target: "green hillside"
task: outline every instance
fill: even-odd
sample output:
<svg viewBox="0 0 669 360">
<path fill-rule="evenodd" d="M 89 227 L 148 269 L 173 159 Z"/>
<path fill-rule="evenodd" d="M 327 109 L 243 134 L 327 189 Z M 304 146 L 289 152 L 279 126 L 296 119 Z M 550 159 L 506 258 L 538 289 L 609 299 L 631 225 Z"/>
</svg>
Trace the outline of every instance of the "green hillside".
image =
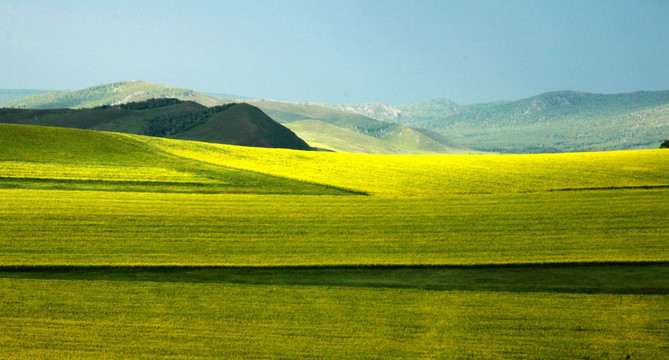
<svg viewBox="0 0 669 360">
<path fill-rule="evenodd" d="M 659 250 L 665 245 L 667 205 L 664 199 L 669 186 L 669 173 L 665 166 L 669 152 L 662 150 L 536 155 L 385 155 L 331 153 L 245 147 L 84 130 L 0 124 L 0 198 L 3 204 L 0 264 L 150 265 L 171 264 L 263 266 L 288 265 L 454 265 L 597 261 L 665 261 L 667 254 Z M 64 244 L 54 233 L 79 234 Z M 38 228 L 20 226 L 29 214 Z M 314 195 L 369 194 L 365 196 L 295 196 Z M 629 251 L 632 243 L 639 251 Z M 105 189 L 106 194 L 90 192 Z M 268 197 L 262 194 L 288 194 Z"/>
<path fill-rule="evenodd" d="M 10 108 L 43 109 L 78 108 L 89 108 L 104 105 L 143 101 L 148 99 L 165 97 L 176 98 L 186 101 L 193 101 L 208 106 L 220 105 L 225 102 L 217 98 L 188 89 L 158 84 L 154 84 L 141 81 L 123 81 L 125 82 L 110 83 L 70 92 L 55 91 L 36 95 L 0 104 L 0 106 Z"/>
<path fill-rule="evenodd" d="M 51 110 L 15 109 L 0 109 L 0 123 L 52 126 L 118 132 L 204 141 L 249 146 L 290 148 L 309 151 L 311 147 L 289 130 L 274 121 L 258 109 L 247 104 L 231 104 L 207 107 L 191 101 L 182 101 L 175 99 L 164 98 L 116 105 L 107 105 L 90 109 L 55 109 Z"/>
<path fill-rule="evenodd" d="M 466 148 L 456 145 L 452 142 L 444 143 L 418 130 L 397 124 L 388 124 L 362 115 L 339 110 L 315 104 L 279 102 L 263 100 L 249 102 L 258 107 L 274 119 L 283 124 L 287 125 L 291 123 L 306 120 L 317 120 L 345 130 L 326 129 L 316 123 L 305 123 L 293 127 L 298 136 L 305 138 L 315 138 L 315 131 L 322 130 L 328 130 L 317 135 L 318 139 L 317 143 L 326 148 L 335 149 L 351 148 L 360 150 L 369 148 L 371 153 L 383 152 L 389 154 L 401 154 L 405 153 L 420 154 L 427 153 L 442 154 L 468 152 Z M 370 144 L 359 143 L 365 139 L 354 135 L 351 132 L 360 134 L 379 139 L 389 144 L 382 145 L 375 141 Z M 342 147 L 342 141 L 349 145 Z"/>
<path fill-rule="evenodd" d="M 464 106 L 442 99 L 433 100 L 421 103 L 391 107 L 384 112 L 374 112 L 378 119 L 433 130 L 460 144 L 482 151 L 521 153 L 615 150 L 620 149 L 657 148 L 662 139 L 669 137 L 669 91 L 641 92 L 605 95 L 570 91 L 560 91 L 547 93 L 518 101 L 508 102 L 502 101 Z M 367 104 L 338 106 L 343 109 L 358 113 L 369 112 Z"/>
<path fill-rule="evenodd" d="M 256 172 L 236 169 L 168 154 L 147 142 L 149 136 L 133 139 L 124 134 L 52 127 L 0 124 L 0 187 L 23 188 L 114 190 L 225 193 L 289 193 L 334 194 L 349 193 L 330 186 L 313 185 L 307 181 L 297 181 L 275 176 L 262 175 Z"/>
<path fill-rule="evenodd" d="M 355 131 L 335 126 L 319 120 L 301 120 L 283 124 L 293 131 L 314 147 L 327 149 L 339 152 L 356 153 L 383 154 L 396 154 L 403 153 L 403 150 L 394 146 L 388 142 L 378 138 L 361 134 Z"/>
</svg>

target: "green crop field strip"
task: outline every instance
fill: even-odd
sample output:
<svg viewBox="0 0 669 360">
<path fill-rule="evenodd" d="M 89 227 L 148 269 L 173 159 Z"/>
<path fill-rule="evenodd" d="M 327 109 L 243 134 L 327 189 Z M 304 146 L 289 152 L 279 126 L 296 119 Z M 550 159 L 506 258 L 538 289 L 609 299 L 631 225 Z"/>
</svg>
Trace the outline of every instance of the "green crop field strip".
<svg viewBox="0 0 669 360">
<path fill-rule="evenodd" d="M 0 358 L 380 358 L 449 358 L 658 359 L 669 358 L 669 257 L 667 237 L 669 230 L 669 152 L 664 150 L 542 155 L 419 156 L 338 154 L 238 147 L 106 133 L 0 124 Z"/>
<path fill-rule="evenodd" d="M 380 198 L 361 196 L 210 195 L 194 194 L 68 191 L 43 191 L 20 189 L 0 190 L 1 212 L 0 225 L 4 230 L 0 237 L 3 250 L 0 265 L 97 265 L 254 265 L 459 264 L 568 262 L 581 261 L 667 261 L 666 240 L 669 189 L 589 191 L 483 195 L 454 195 L 435 199 L 415 198 Z"/>
</svg>

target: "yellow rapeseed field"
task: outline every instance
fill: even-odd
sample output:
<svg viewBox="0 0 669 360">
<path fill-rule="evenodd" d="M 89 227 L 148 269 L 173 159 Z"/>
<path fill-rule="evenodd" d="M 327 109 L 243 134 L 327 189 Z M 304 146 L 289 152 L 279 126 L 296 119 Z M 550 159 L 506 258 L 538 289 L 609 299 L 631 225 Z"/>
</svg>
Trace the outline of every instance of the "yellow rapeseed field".
<svg viewBox="0 0 669 360">
<path fill-rule="evenodd" d="M 147 142 L 171 154 L 225 166 L 362 191 L 375 195 L 392 196 L 437 196 L 445 194 L 472 194 L 534 192 L 549 190 L 665 186 L 669 186 L 669 152 L 660 150 L 525 155 L 379 155 L 296 151 L 276 149 L 249 148 L 194 142 L 185 142 L 159 138 L 145 138 L 127 135 L 132 138 Z"/>
</svg>

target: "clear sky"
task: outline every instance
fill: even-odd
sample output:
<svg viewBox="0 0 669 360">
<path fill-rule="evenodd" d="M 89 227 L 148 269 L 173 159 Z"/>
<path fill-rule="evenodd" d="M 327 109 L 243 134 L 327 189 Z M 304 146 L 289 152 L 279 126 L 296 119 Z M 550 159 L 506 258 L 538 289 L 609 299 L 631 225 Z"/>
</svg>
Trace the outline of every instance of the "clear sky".
<svg viewBox="0 0 669 360">
<path fill-rule="evenodd" d="M 322 1 L 60 1 L 0 0 L 0 88 L 65 89 L 74 90 L 109 82 L 139 80 L 191 88 L 198 91 L 226 93 L 280 100 L 337 103 L 383 102 L 391 104 L 411 103 L 442 97 L 464 104 L 502 99 L 514 100 L 553 90 L 576 90 L 606 93 L 669 89 L 669 0 L 648 0 L 408 1 Z"/>
</svg>

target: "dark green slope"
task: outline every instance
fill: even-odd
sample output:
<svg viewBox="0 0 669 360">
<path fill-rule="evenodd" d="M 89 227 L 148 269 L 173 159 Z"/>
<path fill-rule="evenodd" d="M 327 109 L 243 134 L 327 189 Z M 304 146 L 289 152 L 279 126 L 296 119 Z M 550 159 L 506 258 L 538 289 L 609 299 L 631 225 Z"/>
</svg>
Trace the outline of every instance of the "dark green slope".
<svg viewBox="0 0 669 360">
<path fill-rule="evenodd" d="M 145 134 L 147 127 L 152 119 L 158 118 L 163 114 L 170 117 L 175 117 L 207 108 L 194 102 L 177 102 L 175 104 L 139 110 L 132 110 L 119 107 L 86 109 L 47 109 L 41 110 L 0 108 L 0 122 L 5 123 L 59 127 L 121 132 L 139 134 Z"/>
<path fill-rule="evenodd" d="M 233 104 L 225 111 L 215 114 L 206 122 L 174 136 L 179 139 L 192 140 L 247 146 L 275 148 L 285 148 L 303 150 L 311 150 L 310 146 L 291 131 L 273 120 L 259 109 L 248 104 Z"/>
<path fill-rule="evenodd" d="M 288 129 L 275 122 L 260 110 L 248 104 L 229 104 L 208 108 L 192 101 L 182 101 L 175 99 L 154 99 L 146 101 L 113 106 L 106 106 L 90 109 L 54 109 L 50 110 L 0 109 L 0 123 L 47 126 L 118 132 L 154 136 L 176 138 L 237 145 L 264 147 L 274 147 L 304 150 L 311 150 L 309 146 Z"/>
</svg>

